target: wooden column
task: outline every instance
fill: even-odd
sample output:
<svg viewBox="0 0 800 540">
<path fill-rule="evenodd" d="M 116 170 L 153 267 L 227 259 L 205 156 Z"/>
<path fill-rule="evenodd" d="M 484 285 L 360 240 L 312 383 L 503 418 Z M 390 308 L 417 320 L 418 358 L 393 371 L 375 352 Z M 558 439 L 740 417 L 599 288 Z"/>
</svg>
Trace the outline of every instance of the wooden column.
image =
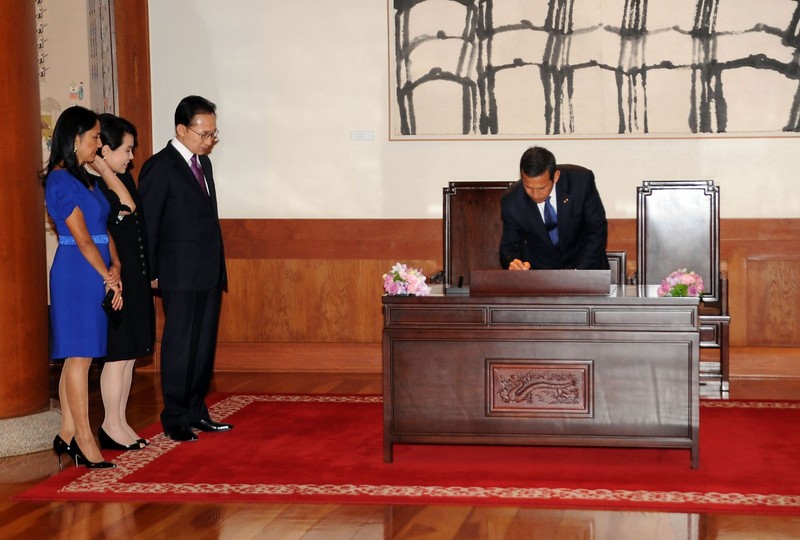
<svg viewBox="0 0 800 540">
<path fill-rule="evenodd" d="M 5 45 L 0 49 L 0 101 L 3 105 L 4 134 L 0 138 L 0 177 L 2 181 L 2 195 L 0 199 L 0 341 L 3 345 L 0 360 L 0 419 L 15 418 L 49 410 L 49 384 L 47 290 L 43 188 L 36 174 L 42 167 L 39 92 L 34 7 L 31 2 L 7 2 L 0 20 L 0 34 Z"/>
<path fill-rule="evenodd" d="M 138 186 L 138 175 L 142 165 L 153 154 L 151 89 L 149 43 L 148 0 L 113 0 L 114 12 L 118 109 L 117 114 L 133 123 L 136 127 L 138 132 L 134 156 L 132 174 Z M 136 370 L 154 370 L 158 368 L 155 364 L 155 354 L 137 359 Z M 161 311 L 160 303 L 156 303 L 156 310 Z M 164 141 L 158 144 L 163 145 Z"/>
<path fill-rule="evenodd" d="M 141 166 L 153 153 L 150 65 L 149 50 L 149 35 L 148 4 L 147 0 L 114 0 L 115 39 L 117 70 L 117 89 L 119 101 L 119 115 L 129 120 L 136 126 L 138 133 L 134 162 L 134 177 L 138 179 L 138 172 Z M 159 148 L 167 141 L 159 141 Z"/>
</svg>

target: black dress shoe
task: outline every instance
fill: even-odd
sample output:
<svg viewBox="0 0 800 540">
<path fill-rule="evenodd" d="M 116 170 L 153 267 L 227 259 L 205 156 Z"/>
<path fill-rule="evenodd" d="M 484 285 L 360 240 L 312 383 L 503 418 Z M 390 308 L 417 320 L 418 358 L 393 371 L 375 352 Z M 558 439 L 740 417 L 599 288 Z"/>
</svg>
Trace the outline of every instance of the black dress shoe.
<svg viewBox="0 0 800 540">
<path fill-rule="evenodd" d="M 84 464 L 88 469 L 102 469 L 115 468 L 116 464 L 107 461 L 93 462 L 88 460 L 79 447 L 74 437 L 73 437 L 69 445 L 70 449 L 74 452 L 74 458 L 76 467 Z"/>
<path fill-rule="evenodd" d="M 193 422 L 189 425 L 193 428 L 206 432 L 216 432 L 227 431 L 235 427 L 231 424 L 219 422 L 209 419 L 204 419 L 197 422 Z"/>
<path fill-rule="evenodd" d="M 182 426 L 177 428 L 165 430 L 164 433 L 168 438 L 178 442 L 184 442 L 193 441 L 197 440 L 197 437 L 191 429 L 187 426 Z"/>
<path fill-rule="evenodd" d="M 62 466 L 61 455 L 65 453 L 72 459 L 75 460 L 75 452 L 66 441 L 65 441 L 57 434 L 54 439 L 53 444 L 53 449 L 56 453 L 58 458 L 59 470 L 62 470 Z"/>
<path fill-rule="evenodd" d="M 126 451 L 131 450 L 139 450 L 145 447 L 138 440 L 128 445 L 121 444 L 114 440 L 101 426 L 98 431 L 98 437 L 101 449 L 114 450 L 122 450 Z"/>
</svg>

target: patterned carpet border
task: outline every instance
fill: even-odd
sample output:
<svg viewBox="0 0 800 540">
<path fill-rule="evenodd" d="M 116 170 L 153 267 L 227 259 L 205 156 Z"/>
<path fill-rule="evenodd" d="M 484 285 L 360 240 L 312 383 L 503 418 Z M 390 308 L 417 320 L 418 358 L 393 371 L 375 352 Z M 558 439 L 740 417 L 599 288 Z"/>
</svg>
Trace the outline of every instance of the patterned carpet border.
<svg viewBox="0 0 800 540">
<path fill-rule="evenodd" d="M 447 502 L 456 502 L 460 499 L 474 501 L 483 499 L 506 500 L 510 503 L 572 501 L 601 503 L 612 506 L 616 503 L 650 503 L 684 505 L 701 505 L 780 508 L 786 510 L 800 508 L 800 495 L 787 495 L 751 493 L 735 493 L 592 489 L 449 486 L 322 484 L 230 484 L 124 483 L 123 479 L 180 445 L 160 433 L 152 438 L 148 452 L 126 452 L 115 459 L 116 468 L 84 474 L 58 490 L 65 493 L 105 493 L 143 495 L 151 494 L 202 495 L 254 495 L 373 498 L 380 504 L 379 498 L 407 499 L 412 504 L 417 498 L 440 499 Z M 269 394 L 265 395 L 235 395 L 224 398 L 211 407 L 212 415 L 222 420 L 254 402 L 382 403 L 382 396 L 290 395 Z M 700 402 L 700 407 L 717 408 L 745 408 L 800 409 L 800 402 L 734 401 L 705 400 Z"/>
</svg>

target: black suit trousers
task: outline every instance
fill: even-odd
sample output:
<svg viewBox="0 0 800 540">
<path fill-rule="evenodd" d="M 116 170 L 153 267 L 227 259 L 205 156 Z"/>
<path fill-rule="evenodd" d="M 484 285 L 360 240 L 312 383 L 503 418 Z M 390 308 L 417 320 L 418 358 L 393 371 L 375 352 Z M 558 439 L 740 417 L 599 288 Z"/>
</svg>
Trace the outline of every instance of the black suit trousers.
<svg viewBox="0 0 800 540">
<path fill-rule="evenodd" d="M 160 364 L 161 368 L 161 380 L 164 408 L 161 414 L 161 422 L 165 430 L 171 430 L 209 417 L 205 399 L 212 377 L 222 291 L 220 285 L 209 290 L 193 291 L 162 290 L 162 295 L 165 317 L 165 324 L 162 338 Z"/>
</svg>

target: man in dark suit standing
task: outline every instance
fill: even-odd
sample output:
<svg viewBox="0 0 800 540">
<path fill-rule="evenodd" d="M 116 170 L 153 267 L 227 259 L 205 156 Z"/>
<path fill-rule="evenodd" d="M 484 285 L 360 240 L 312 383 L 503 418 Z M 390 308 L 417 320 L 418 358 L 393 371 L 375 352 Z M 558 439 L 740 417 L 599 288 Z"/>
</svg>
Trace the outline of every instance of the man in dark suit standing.
<svg viewBox="0 0 800 540">
<path fill-rule="evenodd" d="M 557 167 L 554 155 L 542 147 L 532 147 L 525 151 L 520 161 L 520 180 L 511 186 L 501 199 L 501 209 L 503 228 L 500 246 L 500 260 L 502 267 L 514 270 L 543 269 L 609 269 L 606 253 L 608 227 L 604 207 L 596 187 L 593 173 L 586 168 L 569 165 Z"/>
<path fill-rule="evenodd" d="M 166 436 L 177 441 L 192 441 L 198 439 L 192 428 L 209 432 L 229 430 L 234 426 L 212 420 L 205 402 L 205 395 L 211 382 L 222 292 L 227 283 L 222 235 L 219 220 L 212 166 L 208 155 L 217 140 L 216 105 L 199 96 L 188 96 L 179 103 L 175 112 L 175 135 L 165 148 L 146 161 L 141 170 L 139 188 L 144 212 L 147 216 L 146 227 L 149 244 L 151 278 L 153 286 L 161 291 L 165 316 L 160 362 L 164 408 L 161 414 L 161 420 Z"/>
</svg>

